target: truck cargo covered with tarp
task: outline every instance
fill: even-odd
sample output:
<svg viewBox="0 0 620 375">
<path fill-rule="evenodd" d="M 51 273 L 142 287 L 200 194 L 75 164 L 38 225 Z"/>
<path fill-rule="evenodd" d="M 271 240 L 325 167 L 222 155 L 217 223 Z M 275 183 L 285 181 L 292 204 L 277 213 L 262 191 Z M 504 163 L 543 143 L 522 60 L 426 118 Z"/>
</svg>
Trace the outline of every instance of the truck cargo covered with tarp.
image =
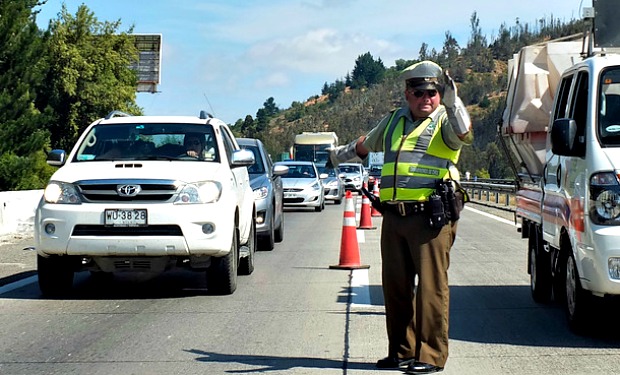
<svg viewBox="0 0 620 375">
<path fill-rule="evenodd" d="M 545 159 L 547 136 L 547 131 L 554 100 L 554 95 L 562 73 L 568 68 L 581 60 L 582 42 L 578 41 L 555 41 L 524 47 L 508 63 L 508 83 L 506 105 L 502 120 L 501 133 L 511 151 L 517 166 L 522 169 L 517 171 L 532 176 L 541 175 Z"/>
</svg>

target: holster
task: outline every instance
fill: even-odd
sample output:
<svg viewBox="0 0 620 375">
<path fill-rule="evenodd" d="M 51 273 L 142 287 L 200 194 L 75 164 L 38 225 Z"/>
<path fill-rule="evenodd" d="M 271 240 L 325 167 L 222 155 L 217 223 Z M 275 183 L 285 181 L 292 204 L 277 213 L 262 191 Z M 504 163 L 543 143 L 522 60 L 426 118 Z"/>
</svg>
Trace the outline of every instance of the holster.
<svg viewBox="0 0 620 375">
<path fill-rule="evenodd" d="M 441 199 L 444 206 L 445 214 L 447 221 L 455 221 L 459 220 L 461 211 L 463 210 L 465 202 L 469 202 L 469 197 L 465 189 L 455 180 L 450 179 L 448 180 L 439 180 L 437 184 L 437 194 Z"/>
</svg>

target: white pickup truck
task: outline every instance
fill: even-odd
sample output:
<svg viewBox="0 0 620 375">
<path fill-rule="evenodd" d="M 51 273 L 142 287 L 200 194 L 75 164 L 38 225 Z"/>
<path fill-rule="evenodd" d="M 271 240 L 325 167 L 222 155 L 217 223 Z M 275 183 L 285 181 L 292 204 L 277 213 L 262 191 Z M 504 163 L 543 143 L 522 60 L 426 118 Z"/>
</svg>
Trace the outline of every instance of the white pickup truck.
<svg viewBox="0 0 620 375">
<path fill-rule="evenodd" d="M 225 123 L 201 111 L 200 117 L 180 116 L 131 116 L 113 110 L 107 117 L 95 121 L 87 127 L 69 154 L 61 150 L 53 150 L 48 156 L 48 164 L 60 167 L 53 175 L 36 210 L 34 228 L 37 254 L 39 287 L 43 295 L 54 296 L 66 294 L 73 288 L 74 272 L 85 270 L 97 275 L 119 272 L 160 272 L 176 267 L 206 270 L 208 291 L 215 294 L 232 294 L 237 288 L 237 274 L 253 273 L 256 243 L 254 198 L 246 166 L 254 164 L 254 155 L 249 151 L 240 149 L 233 134 Z"/>
<path fill-rule="evenodd" d="M 620 25 L 615 20 L 618 2 L 613 0 L 594 1 L 594 9 L 588 9 L 592 29 L 585 33 L 583 41 L 556 40 L 524 47 L 510 64 L 507 104 L 503 119 L 502 134 L 513 152 L 509 154 L 518 173 L 517 209 L 516 214 L 522 221 L 521 234 L 528 239 L 527 251 L 532 297 L 536 302 L 549 302 L 552 298 L 564 305 L 569 327 L 578 332 L 586 329 L 589 323 L 597 320 L 601 300 L 620 296 L 620 56 L 617 42 L 620 37 Z"/>
</svg>

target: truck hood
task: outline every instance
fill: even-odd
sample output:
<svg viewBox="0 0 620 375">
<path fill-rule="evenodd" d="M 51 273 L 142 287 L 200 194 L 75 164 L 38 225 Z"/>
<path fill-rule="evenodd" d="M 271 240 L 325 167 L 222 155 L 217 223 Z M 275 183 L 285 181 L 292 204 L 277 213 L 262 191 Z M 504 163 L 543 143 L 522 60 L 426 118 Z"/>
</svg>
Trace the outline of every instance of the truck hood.
<svg viewBox="0 0 620 375">
<path fill-rule="evenodd" d="M 606 157 L 611 168 L 612 169 L 616 171 L 620 170 L 620 147 L 608 147 L 602 149 L 604 154 Z"/>
<path fill-rule="evenodd" d="M 67 164 L 54 173 L 51 179 L 56 181 L 71 182 L 87 180 L 116 179 L 157 179 L 176 180 L 186 182 L 194 182 L 212 179 L 221 172 L 221 163 L 192 161 L 125 161 L 121 162 L 117 161 L 111 162 L 102 161 L 98 162 L 75 162 Z"/>
</svg>

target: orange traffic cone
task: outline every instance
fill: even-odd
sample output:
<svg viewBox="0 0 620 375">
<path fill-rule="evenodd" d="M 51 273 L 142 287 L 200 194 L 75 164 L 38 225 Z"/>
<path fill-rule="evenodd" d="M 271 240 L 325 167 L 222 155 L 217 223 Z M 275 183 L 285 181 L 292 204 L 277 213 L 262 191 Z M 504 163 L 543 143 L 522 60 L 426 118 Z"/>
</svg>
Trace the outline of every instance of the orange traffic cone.
<svg viewBox="0 0 620 375">
<path fill-rule="evenodd" d="M 377 228 L 372 226 L 370 201 L 368 197 L 364 194 L 362 194 L 362 203 L 360 219 L 360 224 L 358 229 L 375 229 Z M 367 187 L 366 183 L 364 183 L 365 190 Z"/>
<path fill-rule="evenodd" d="M 330 269 L 358 269 L 369 268 L 369 265 L 361 265 L 359 243 L 358 245 L 356 230 L 356 219 L 355 204 L 351 192 L 347 190 L 345 198 L 345 208 L 343 218 L 343 223 L 340 254 L 339 264 L 330 266 Z"/>
<path fill-rule="evenodd" d="M 373 207 L 375 206 L 371 206 L 371 216 L 374 217 L 379 217 L 383 215 L 378 211 L 378 210 Z M 375 180 L 375 183 L 373 189 L 373 195 L 378 198 L 379 198 L 379 189 L 377 180 Z"/>
</svg>

